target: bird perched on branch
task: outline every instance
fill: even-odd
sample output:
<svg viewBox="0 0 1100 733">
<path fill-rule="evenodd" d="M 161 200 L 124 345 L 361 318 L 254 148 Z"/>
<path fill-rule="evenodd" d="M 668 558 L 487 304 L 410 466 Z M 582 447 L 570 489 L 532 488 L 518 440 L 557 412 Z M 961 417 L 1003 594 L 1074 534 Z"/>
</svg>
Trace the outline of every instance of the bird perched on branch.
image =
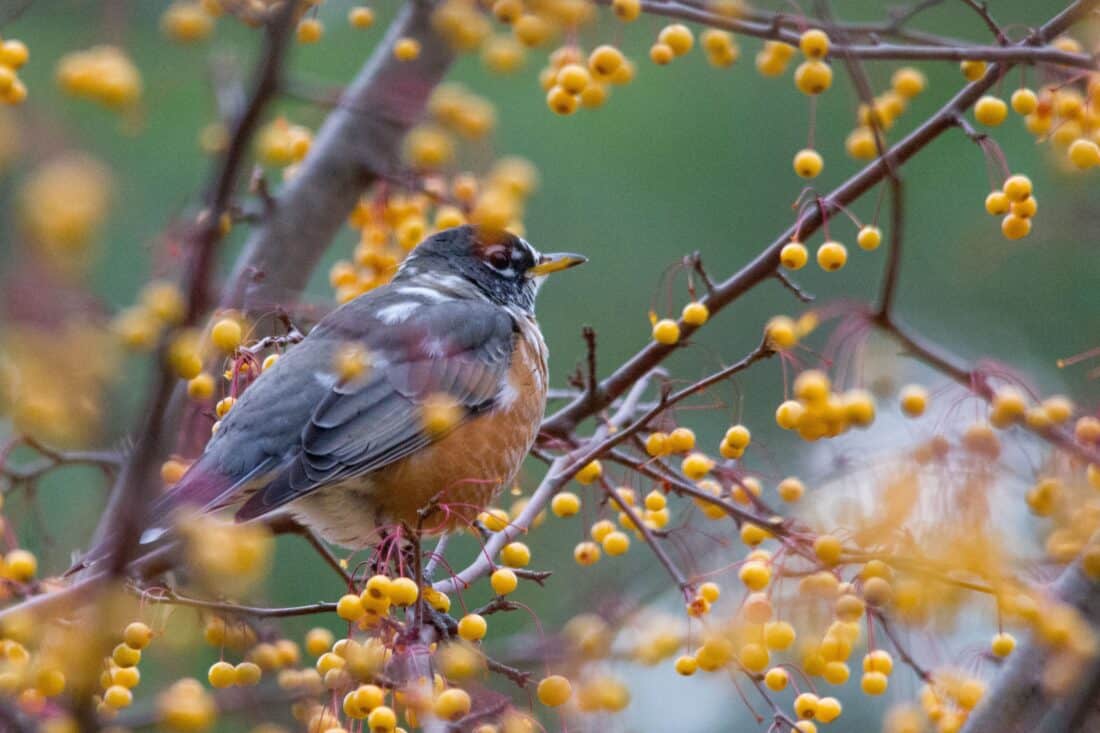
<svg viewBox="0 0 1100 733">
<path fill-rule="evenodd" d="M 152 526 L 164 527 L 173 511 L 188 506 L 204 512 L 234 507 L 238 521 L 252 520 L 284 508 L 329 542 L 360 549 L 377 540 L 377 527 L 401 523 L 435 532 L 472 520 L 514 476 L 536 437 L 544 411 L 547 389 L 547 349 L 534 315 L 535 298 L 545 276 L 587 261 L 575 254 L 540 254 L 524 238 L 465 226 L 436 233 L 411 251 L 390 283 L 350 301 L 323 318 L 302 342 L 288 351 L 241 394 L 191 468 L 154 508 Z M 159 529 L 146 532 L 145 543 L 163 532 Z"/>
</svg>

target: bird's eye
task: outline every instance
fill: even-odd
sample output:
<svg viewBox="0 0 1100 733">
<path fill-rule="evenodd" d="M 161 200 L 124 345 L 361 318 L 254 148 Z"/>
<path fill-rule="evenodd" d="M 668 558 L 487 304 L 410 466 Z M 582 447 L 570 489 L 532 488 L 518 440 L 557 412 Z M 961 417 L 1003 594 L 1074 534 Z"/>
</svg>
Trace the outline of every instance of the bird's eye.
<svg viewBox="0 0 1100 733">
<path fill-rule="evenodd" d="M 509 267 L 511 260 L 507 252 L 502 249 L 496 249 L 488 255 L 488 261 L 491 266 L 498 270 L 503 270 Z"/>
</svg>

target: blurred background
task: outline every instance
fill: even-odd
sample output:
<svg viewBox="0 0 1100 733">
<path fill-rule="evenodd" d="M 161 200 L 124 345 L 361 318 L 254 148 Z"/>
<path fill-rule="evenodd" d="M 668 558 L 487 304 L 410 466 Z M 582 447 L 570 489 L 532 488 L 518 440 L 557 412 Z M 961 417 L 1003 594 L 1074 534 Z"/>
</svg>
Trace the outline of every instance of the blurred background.
<svg viewBox="0 0 1100 733">
<path fill-rule="evenodd" d="M 804 186 L 789 164 L 809 135 L 808 101 L 787 78 L 763 79 L 751 64 L 759 43 L 741 38 L 741 62 L 728 69 L 711 68 L 699 52 L 658 68 L 645 55 L 663 21 L 649 16 L 624 26 L 601 9 L 599 20 L 580 34 L 583 47 L 614 40 L 638 63 L 634 83 L 614 89 L 605 106 L 563 118 L 548 110 L 537 77 L 547 49 L 529 52 L 524 70 L 506 77 L 486 71 L 476 56 L 462 56 L 450 76 L 496 106 L 497 128 L 484 142 L 463 146 L 455 169 L 481 168 L 498 153 L 524 156 L 538 167 L 541 182 L 524 216 L 527 236 L 537 248 L 585 252 L 591 263 L 550 283 L 540 295 L 539 318 L 550 344 L 553 383 L 561 387 L 583 353 L 582 324 L 597 330 L 602 376 L 650 339 L 649 309 L 675 316 L 687 298 L 684 276 L 663 282 L 664 271 L 697 250 L 712 278 L 725 279 L 793 222 L 792 205 Z M 166 42 L 158 27 L 165 3 L 38 1 L 0 28 L 0 36 L 21 38 L 31 49 L 31 62 L 20 73 L 31 94 L 24 106 L 0 109 L 0 314 L 6 321 L 55 307 L 80 309 L 107 317 L 130 304 L 151 276 L 174 276 L 163 239 L 178 216 L 196 204 L 211 161 L 199 148 L 199 133 L 217 117 L 210 78 L 211 58 L 228 59 L 246 71 L 258 47 L 259 34 L 235 22 L 220 21 L 209 41 L 187 47 Z M 949 132 L 904 168 L 908 214 L 898 312 L 907 321 L 968 359 L 1001 359 L 1024 372 L 1043 393 L 1065 391 L 1090 411 L 1096 407 L 1095 361 L 1059 371 L 1055 360 L 1097 346 L 1100 339 L 1100 187 L 1068 171 L 1013 116 L 993 133 L 1013 171 L 1026 172 L 1033 180 L 1041 209 L 1030 238 L 1009 243 L 982 205 L 991 185 L 983 155 L 962 133 Z M 21 189 L 41 163 L 75 150 L 100 162 L 110 210 L 85 271 L 88 295 L 54 305 L 29 266 L 17 213 Z M 525 587 L 518 595 L 552 631 L 579 609 L 615 607 L 661 597 L 672 612 L 679 608 L 660 569 L 644 547 L 579 571 L 570 552 L 587 525 L 552 518 L 528 539 L 538 568 L 558 571 L 545 588 Z M 682 414 L 683 423 L 709 435 L 739 417 L 754 430 L 755 469 L 767 485 L 788 474 L 804 474 L 809 484 L 834 461 L 864 448 L 854 436 L 796 453 L 793 438 L 775 428 L 772 413 L 783 397 L 783 371 L 777 361 L 762 365 L 716 396 L 728 407 Z M 654 731 L 655 715 L 677 711 L 676 731 L 752 730 L 754 723 L 726 678 L 679 679 L 667 663 L 658 668 L 623 667 L 635 701 L 615 722 L 592 719 L 590 730 Z M 65 569 L 75 539 L 88 537 L 106 490 L 95 471 L 65 468 L 41 482 L 34 502 L 13 495 L 9 510 L 22 544 L 38 549 L 46 575 Z M 739 357 L 755 346 L 768 317 L 807 309 L 774 281 L 766 282 L 718 316 L 698 340 L 669 363 L 676 379 L 691 380 Z M 375 5 L 376 23 L 366 31 L 349 28 L 346 2 L 327 0 L 317 10 L 326 32 L 320 43 L 293 47 L 288 77 L 319 88 L 346 83 L 366 59 L 396 7 L 390 0 Z M 62 94 L 53 78 L 62 55 L 106 42 L 123 45 L 142 73 L 144 90 L 140 106 L 123 116 Z M 869 254 L 854 248 L 855 227 L 837 218 L 830 233 L 850 246 L 851 262 L 836 275 L 809 266 L 795 278 L 822 303 L 867 300 L 876 294 L 886 248 Z M 819 101 L 814 138 L 827 164 L 815 187 L 825 193 L 861 167 L 843 152 L 854 119 L 855 95 L 839 70 L 834 88 Z M 104 366 L 114 376 L 102 419 L 80 443 L 106 449 L 124 444 L 149 373 L 148 358 L 131 356 Z M 295 539 L 284 539 L 264 599 L 275 605 L 335 598 L 340 586 Z M 894 141 L 933 112 L 963 83 L 954 63 L 923 64 L 930 85 L 889 135 Z M 960 3 L 945 3 L 920 15 L 920 27 L 960 37 L 986 39 L 985 27 Z M 1002 23 L 1025 26 L 1045 20 L 1061 3 L 999 0 L 991 7 Z M 357 234 L 348 229 L 335 241 L 306 298 L 322 306 L 332 303 L 326 265 L 351 253 Z M 869 373 L 902 382 L 912 368 L 888 344 L 878 344 Z M 184 643 L 185 654 L 164 649 L 166 673 L 195 673 L 215 653 Z M 851 707 L 846 730 L 867 730 L 884 703 L 839 694 Z M 274 111 L 315 131 L 325 110 L 284 98 Z M 883 3 L 839 0 L 833 8 L 847 20 L 881 20 Z M 530 625 L 521 613 L 494 620 L 494 638 Z M 873 87 L 883 90 L 897 65 L 868 64 Z M 225 273 L 247 231 L 241 224 L 222 252 Z M 877 189 L 852 208 L 863 219 L 874 217 Z M 526 492 L 535 486 L 542 469 L 534 463 L 519 483 Z M 471 556 L 473 544 L 452 545 L 452 560 Z M 1019 71 L 1001 83 L 1004 97 L 1018 85 Z M 304 618 L 289 625 L 302 632 L 314 622 Z M 96 359 L 95 345 L 77 355 Z"/>
</svg>

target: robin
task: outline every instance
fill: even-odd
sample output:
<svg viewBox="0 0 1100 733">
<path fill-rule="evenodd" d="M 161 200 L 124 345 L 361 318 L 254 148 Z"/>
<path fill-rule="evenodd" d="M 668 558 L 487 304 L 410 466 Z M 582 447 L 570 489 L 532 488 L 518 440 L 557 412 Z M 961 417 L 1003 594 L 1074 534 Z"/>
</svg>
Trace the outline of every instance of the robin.
<svg viewBox="0 0 1100 733">
<path fill-rule="evenodd" d="M 522 237 L 465 226 L 439 232 L 412 249 L 391 282 L 338 307 L 246 389 L 219 425 L 200 458 L 153 509 L 154 527 L 180 506 L 207 511 L 236 507 L 236 520 L 247 522 L 284 508 L 328 542 L 359 550 L 377 540 L 376 528 L 397 523 L 416 526 L 427 508 L 439 511 L 437 521 L 424 524 L 428 531 L 440 531 L 471 520 L 514 476 L 537 435 L 547 396 L 547 348 L 534 316 L 535 297 L 546 276 L 587 261 L 576 254 L 541 254 Z M 334 364 L 349 347 L 361 349 L 363 369 L 357 376 L 342 378 Z M 142 541 L 154 540 L 164 530 L 151 530 Z"/>
</svg>

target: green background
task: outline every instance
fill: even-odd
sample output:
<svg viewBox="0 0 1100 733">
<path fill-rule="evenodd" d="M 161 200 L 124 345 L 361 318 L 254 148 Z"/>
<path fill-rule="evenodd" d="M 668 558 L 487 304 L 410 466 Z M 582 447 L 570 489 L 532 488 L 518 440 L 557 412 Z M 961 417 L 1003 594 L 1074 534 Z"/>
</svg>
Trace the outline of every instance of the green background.
<svg viewBox="0 0 1100 733">
<path fill-rule="evenodd" d="M 536 77 L 546 52 L 530 53 L 524 72 L 511 77 L 488 75 L 475 56 L 461 59 L 450 76 L 495 102 L 500 122 L 490 144 L 464 153 L 473 162 L 497 153 L 522 155 L 538 165 L 542 184 L 527 209 L 527 236 L 539 249 L 582 251 L 591 264 L 553 280 L 542 292 L 538 315 L 552 351 L 551 374 L 560 387 L 583 353 L 580 326 L 588 323 L 597 329 L 601 375 L 645 344 L 649 336 L 648 308 L 673 316 L 687 297 L 682 274 L 670 288 L 661 286 L 662 272 L 684 254 L 698 250 L 713 278 L 724 278 L 748 261 L 792 222 L 792 204 L 804 184 L 791 172 L 790 157 L 807 142 L 808 103 L 787 78 L 763 79 L 752 68 L 758 42 L 742 40 L 742 61 L 732 69 L 712 69 L 698 50 L 662 69 L 649 64 L 645 52 L 664 20 L 646 17 L 625 27 L 602 13 L 598 25 L 581 34 L 584 46 L 614 39 L 638 62 L 635 82 L 614 90 L 605 108 L 560 119 L 546 108 Z M 27 41 L 33 58 L 23 73 L 32 99 L 19 111 L 30 148 L 17 165 L 0 175 L 0 253 L 19 245 L 12 222 L 14 188 L 33 163 L 62 148 L 84 149 L 111 165 L 118 191 L 90 286 L 111 310 L 127 306 L 151 273 L 153 245 L 171 221 L 193 205 L 212 163 L 197 150 L 197 132 L 215 116 L 207 73 L 210 54 L 229 54 L 247 70 L 259 36 L 229 19 L 221 19 L 213 40 L 191 48 L 170 44 L 156 31 L 162 2 L 118 3 L 114 15 L 92 2 L 38 2 L 0 33 Z M 908 322 L 967 357 L 999 359 L 1023 370 L 1043 393 L 1063 389 L 1091 408 L 1096 384 L 1087 379 L 1088 366 L 1058 371 L 1053 361 L 1097 345 L 1100 220 L 1097 178 L 1064 173 L 1046 145 L 1036 145 L 1014 114 L 995 134 L 1014 170 L 1030 174 L 1041 206 L 1030 238 L 1007 242 L 981 205 L 990 185 L 981 152 L 959 132 L 950 131 L 904 168 L 908 217 L 898 309 Z M 554 527 L 531 536 L 536 566 L 559 571 L 544 590 L 524 587 L 518 598 L 533 605 L 547 630 L 554 631 L 573 611 L 649 595 L 668 586 L 657 564 L 642 548 L 582 572 L 573 567 L 569 549 L 585 532 L 582 523 L 548 520 Z M 137 131 L 89 102 L 64 97 L 52 81 L 59 56 L 109 39 L 124 44 L 142 72 L 145 89 Z M 752 349 L 768 316 L 804 308 L 770 280 L 718 315 L 694 345 L 669 362 L 678 380 L 698 377 Z M 685 422 L 709 437 L 739 413 L 752 428 L 761 454 L 752 466 L 770 479 L 802 470 L 790 439 L 772 428 L 771 413 L 782 398 L 782 369 L 771 361 L 739 380 L 741 408 L 686 413 Z M 73 539 L 89 531 L 95 479 L 82 471 L 63 471 L 42 484 L 41 521 L 56 541 L 47 547 L 35 521 L 16 522 L 23 538 L 42 550 L 47 572 L 64 568 Z M 343 21 L 348 5 L 330 0 L 319 10 L 328 30 L 321 44 L 293 48 L 290 75 L 336 84 L 349 80 L 380 37 L 392 6 L 377 7 L 379 21 L 370 31 L 354 31 Z M 676 680 L 667 666 L 634 678 L 636 701 L 624 726 L 634 730 L 654 730 L 641 713 L 677 699 L 704 713 L 686 716 L 682 730 L 715 730 L 709 716 L 745 715 L 726 683 Z M 826 304 L 836 298 L 864 300 L 876 293 L 885 252 L 864 253 L 854 248 L 854 227 L 837 218 L 832 235 L 850 245 L 850 265 L 835 275 L 810 265 L 796 279 Z M 816 140 L 827 166 L 815 186 L 826 192 L 859 169 L 843 152 L 843 141 L 853 121 L 854 94 L 839 68 L 835 85 L 818 106 Z M 265 601 L 287 604 L 334 598 L 339 584 L 292 540 L 284 540 Z M 894 141 L 941 105 L 962 83 L 955 63 L 925 64 L 930 86 L 889 134 Z M 132 359 L 111 398 L 119 419 L 103 429 L 104 447 L 121 441 L 145 387 L 146 365 Z M 947 3 L 920 16 L 924 28 L 984 39 L 981 22 L 959 3 Z M 1027 24 L 1044 20 L 1060 3 L 992 2 L 1001 22 Z M 879 2 L 837 2 L 838 14 L 856 20 L 882 17 Z M 285 101 L 278 108 L 295 121 L 316 128 L 323 112 Z M 492 637 L 529 625 L 522 613 L 493 618 Z M 884 89 L 896 64 L 876 63 L 868 67 L 875 90 Z M 332 248 L 330 259 L 349 254 L 355 237 L 346 229 Z M 321 270 L 309 295 L 321 302 L 331 296 Z M 852 207 L 864 219 L 874 212 L 875 193 Z M 239 227 L 222 257 L 228 266 L 243 236 Z M 530 491 L 541 471 L 534 465 L 522 484 Z M 1015 72 L 1002 84 L 1005 97 L 1017 84 Z M 472 546 L 461 545 L 450 556 L 457 563 Z M 201 668 L 176 661 L 177 673 Z M 734 404 L 732 388 L 717 397 Z M 21 517 L 18 501 L 7 516 Z"/>
</svg>

